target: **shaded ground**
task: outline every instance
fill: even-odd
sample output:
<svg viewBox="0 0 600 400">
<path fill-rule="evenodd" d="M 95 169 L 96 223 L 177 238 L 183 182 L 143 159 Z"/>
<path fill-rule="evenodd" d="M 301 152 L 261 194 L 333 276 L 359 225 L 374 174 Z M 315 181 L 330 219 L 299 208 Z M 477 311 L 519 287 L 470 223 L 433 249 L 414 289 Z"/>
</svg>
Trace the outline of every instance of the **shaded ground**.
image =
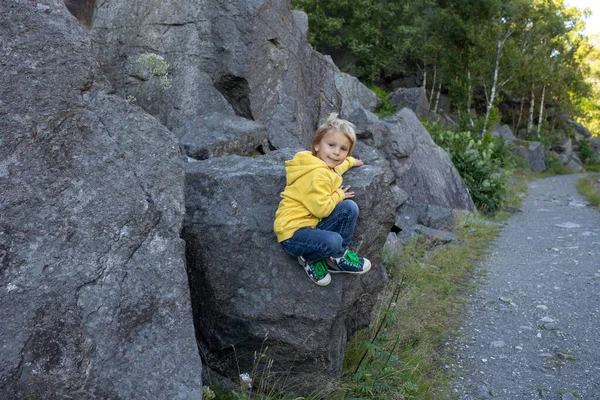
<svg viewBox="0 0 600 400">
<path fill-rule="evenodd" d="M 459 377 L 453 388 L 459 399 L 600 399 L 600 213 L 597 209 L 587 206 L 583 197 L 578 194 L 575 186 L 579 175 L 569 175 L 543 179 L 532 182 L 520 213 L 513 216 L 507 223 L 495 245 L 493 254 L 483 266 L 487 271 L 485 282 L 474 294 L 458 338 L 453 345 L 457 352 L 457 364 L 450 366 Z"/>
</svg>

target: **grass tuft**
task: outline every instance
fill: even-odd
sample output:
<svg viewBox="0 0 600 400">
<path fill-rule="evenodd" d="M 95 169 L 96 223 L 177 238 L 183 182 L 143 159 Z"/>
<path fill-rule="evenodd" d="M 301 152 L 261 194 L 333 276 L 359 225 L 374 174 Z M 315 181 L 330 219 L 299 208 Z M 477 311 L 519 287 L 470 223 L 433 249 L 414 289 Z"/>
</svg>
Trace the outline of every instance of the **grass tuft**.
<svg viewBox="0 0 600 400">
<path fill-rule="evenodd" d="M 593 206 L 600 207 L 600 174 L 592 174 L 579 179 L 577 183 L 577 189 Z"/>
</svg>

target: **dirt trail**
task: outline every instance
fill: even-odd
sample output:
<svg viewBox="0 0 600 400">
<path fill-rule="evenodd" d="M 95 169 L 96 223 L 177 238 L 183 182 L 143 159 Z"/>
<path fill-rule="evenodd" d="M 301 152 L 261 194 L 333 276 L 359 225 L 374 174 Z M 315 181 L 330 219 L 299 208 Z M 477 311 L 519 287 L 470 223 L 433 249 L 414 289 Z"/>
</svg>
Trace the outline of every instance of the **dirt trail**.
<svg viewBox="0 0 600 400">
<path fill-rule="evenodd" d="M 483 266 L 487 271 L 485 282 L 472 297 L 459 337 L 454 344 L 458 356 L 457 363 L 449 367 L 459 376 L 453 388 L 459 399 L 600 399 L 600 211 L 585 204 L 584 198 L 578 194 L 575 185 L 580 175 L 570 175 L 543 179 L 532 182 L 520 213 L 516 214 L 507 222 L 494 246 L 493 254 Z"/>
</svg>

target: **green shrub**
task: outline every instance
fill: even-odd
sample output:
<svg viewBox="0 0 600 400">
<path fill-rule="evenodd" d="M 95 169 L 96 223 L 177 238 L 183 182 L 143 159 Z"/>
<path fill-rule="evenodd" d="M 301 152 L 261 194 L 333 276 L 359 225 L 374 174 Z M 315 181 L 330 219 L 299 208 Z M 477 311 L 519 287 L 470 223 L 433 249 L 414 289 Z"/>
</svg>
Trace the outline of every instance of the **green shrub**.
<svg viewBox="0 0 600 400">
<path fill-rule="evenodd" d="M 580 159 L 584 164 L 593 165 L 600 165 L 600 156 L 596 152 L 591 146 L 589 141 L 587 138 L 583 138 L 579 141 L 578 154 Z"/>
<path fill-rule="evenodd" d="M 565 166 L 562 159 L 557 155 L 553 152 L 549 151 L 546 151 L 547 171 L 549 174 L 558 175 L 562 175 L 569 174 L 573 172 Z"/>
<path fill-rule="evenodd" d="M 376 113 L 379 118 L 384 118 L 392 115 L 397 112 L 397 107 L 393 105 L 389 104 L 388 99 L 389 93 L 382 88 L 378 86 L 374 85 L 367 85 L 368 88 L 375 93 L 378 98 L 382 101 L 382 105 L 377 111 Z"/>
<path fill-rule="evenodd" d="M 513 164 L 507 149 L 499 146 L 499 142 L 488 136 L 482 139 L 470 132 L 453 132 L 428 124 L 432 138 L 438 145 L 447 151 L 453 163 L 469 189 L 474 203 L 480 211 L 492 213 L 500 210 L 506 200 L 508 180 L 508 174 L 504 168 L 508 164 Z"/>
</svg>

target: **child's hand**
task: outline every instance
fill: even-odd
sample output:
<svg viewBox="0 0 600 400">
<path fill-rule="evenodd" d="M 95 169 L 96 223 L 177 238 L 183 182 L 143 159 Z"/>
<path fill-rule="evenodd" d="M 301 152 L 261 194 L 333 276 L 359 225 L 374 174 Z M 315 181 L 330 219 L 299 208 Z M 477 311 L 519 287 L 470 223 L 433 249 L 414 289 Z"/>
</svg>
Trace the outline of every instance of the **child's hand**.
<svg viewBox="0 0 600 400">
<path fill-rule="evenodd" d="M 353 191 L 349 191 L 350 187 L 349 185 L 341 188 L 343 190 L 345 197 L 345 199 L 349 199 L 354 197 L 354 193 Z"/>
<path fill-rule="evenodd" d="M 356 163 L 355 165 L 356 167 L 364 165 L 364 162 L 361 160 L 360 159 L 356 159 Z"/>
</svg>

